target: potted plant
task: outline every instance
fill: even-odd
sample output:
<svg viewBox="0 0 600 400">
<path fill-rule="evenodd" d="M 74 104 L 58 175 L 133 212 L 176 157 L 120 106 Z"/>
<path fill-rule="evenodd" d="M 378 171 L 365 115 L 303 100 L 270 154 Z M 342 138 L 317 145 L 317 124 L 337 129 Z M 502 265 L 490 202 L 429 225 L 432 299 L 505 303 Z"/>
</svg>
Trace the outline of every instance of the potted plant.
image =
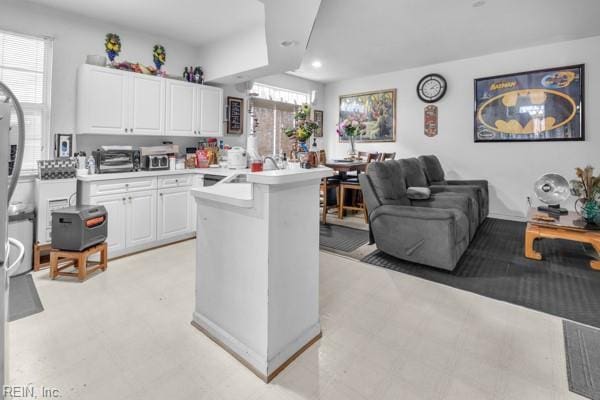
<svg viewBox="0 0 600 400">
<path fill-rule="evenodd" d="M 311 108 L 308 104 L 304 104 L 299 106 L 294 115 L 294 126 L 284 130 L 284 132 L 288 138 L 295 139 L 298 143 L 299 151 L 304 152 L 308 152 L 307 140 L 314 134 L 319 127 L 318 123 L 310 119 L 311 112 Z"/>
<path fill-rule="evenodd" d="M 576 174 L 578 179 L 572 180 L 570 183 L 572 194 L 578 197 L 575 206 L 576 211 L 583 217 L 586 222 L 591 223 L 600 224 L 600 176 L 594 176 L 593 173 L 594 168 L 591 166 L 587 166 L 584 168 L 576 168 Z"/>
</svg>

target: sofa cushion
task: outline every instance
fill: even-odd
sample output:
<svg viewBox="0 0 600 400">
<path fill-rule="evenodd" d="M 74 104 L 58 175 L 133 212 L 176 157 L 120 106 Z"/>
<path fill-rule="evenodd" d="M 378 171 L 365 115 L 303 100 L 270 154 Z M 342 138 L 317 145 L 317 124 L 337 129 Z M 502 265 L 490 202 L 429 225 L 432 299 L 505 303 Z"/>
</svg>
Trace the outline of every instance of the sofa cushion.
<svg viewBox="0 0 600 400">
<path fill-rule="evenodd" d="M 431 195 L 431 192 L 429 188 L 425 187 L 409 187 L 407 190 L 407 195 L 410 200 L 420 200 L 429 199 Z"/>
<path fill-rule="evenodd" d="M 403 159 L 398 161 L 406 179 L 406 185 L 409 187 L 425 187 L 429 186 L 425 173 L 421 164 L 418 159 L 414 158 L 407 159 Z"/>
<path fill-rule="evenodd" d="M 446 180 L 444 171 L 438 158 L 434 155 L 425 155 L 418 158 L 426 174 L 428 180 L 430 184 L 445 184 Z"/>
<path fill-rule="evenodd" d="M 406 184 L 400 166 L 395 161 L 380 162 L 370 163 L 367 168 L 367 174 L 370 179 L 373 188 L 379 200 L 382 204 L 399 205 L 409 205 L 411 201 L 407 198 L 406 189 Z"/>
</svg>

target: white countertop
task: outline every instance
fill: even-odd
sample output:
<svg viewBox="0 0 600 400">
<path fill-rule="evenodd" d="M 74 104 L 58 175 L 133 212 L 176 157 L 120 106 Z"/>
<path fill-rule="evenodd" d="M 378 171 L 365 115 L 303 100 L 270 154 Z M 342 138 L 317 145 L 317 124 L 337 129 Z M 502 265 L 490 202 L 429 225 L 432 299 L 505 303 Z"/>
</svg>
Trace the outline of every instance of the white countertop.
<svg viewBox="0 0 600 400">
<path fill-rule="evenodd" d="M 173 170 L 151 171 L 126 172 L 122 173 L 110 173 L 79 176 L 76 178 L 80 181 L 86 182 L 108 180 L 121 179 L 125 179 L 143 177 L 166 176 L 188 174 L 211 175 L 227 176 L 238 173 L 248 173 L 250 169 L 237 169 L 239 170 L 224 168 L 198 168 L 194 169 Z"/>
</svg>

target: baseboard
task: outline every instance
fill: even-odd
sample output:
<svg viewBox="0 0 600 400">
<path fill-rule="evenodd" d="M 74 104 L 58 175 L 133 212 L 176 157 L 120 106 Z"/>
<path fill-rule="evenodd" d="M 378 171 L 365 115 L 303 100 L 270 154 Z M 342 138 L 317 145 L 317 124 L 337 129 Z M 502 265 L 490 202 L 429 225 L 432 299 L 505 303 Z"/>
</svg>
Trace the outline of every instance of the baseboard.
<svg viewBox="0 0 600 400">
<path fill-rule="evenodd" d="M 263 381 L 268 383 L 273 379 L 306 350 L 322 337 L 319 323 L 311 327 L 270 360 L 276 367 L 271 371 L 268 367 L 267 360 L 220 328 L 200 314 L 195 312 L 191 324 L 193 326 L 230 354 Z"/>
<path fill-rule="evenodd" d="M 190 232 L 190 233 L 167 239 L 156 241 L 142 245 L 129 248 L 120 251 L 116 251 L 112 252 L 109 249 L 108 257 L 109 260 L 113 260 L 147 251 L 174 244 L 191 239 L 196 238 L 196 232 Z"/>
</svg>

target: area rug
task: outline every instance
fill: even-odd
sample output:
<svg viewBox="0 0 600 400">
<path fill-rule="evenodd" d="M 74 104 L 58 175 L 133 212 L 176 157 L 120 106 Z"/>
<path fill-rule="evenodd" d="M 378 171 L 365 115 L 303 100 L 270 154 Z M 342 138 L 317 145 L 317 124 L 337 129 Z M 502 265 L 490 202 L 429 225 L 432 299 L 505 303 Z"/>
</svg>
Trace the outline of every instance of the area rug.
<svg viewBox="0 0 600 400">
<path fill-rule="evenodd" d="M 10 278 L 9 302 L 8 321 L 14 321 L 43 311 L 44 310 L 31 274 L 25 274 Z"/>
<path fill-rule="evenodd" d="M 570 391 L 594 400 L 600 400 L 600 330 L 568 321 L 563 321 L 563 327 L 565 339 L 565 348 L 569 388 Z"/>
<path fill-rule="evenodd" d="M 341 253 L 350 253 L 368 242 L 369 238 L 369 234 L 368 231 L 361 230 L 333 224 L 320 224 L 320 245 L 321 249 Z"/>
<path fill-rule="evenodd" d="M 376 250 L 360 261 L 401 272 L 496 299 L 512 303 L 596 327 L 600 327 L 600 271 L 592 270 L 589 266 L 590 257 L 585 253 L 591 249 L 581 243 L 559 240 L 537 240 L 535 249 L 542 252 L 544 259 L 540 261 L 527 259 L 523 256 L 525 223 L 488 218 L 480 227 L 474 239 L 454 270 L 446 271 L 398 259 Z"/>
</svg>

